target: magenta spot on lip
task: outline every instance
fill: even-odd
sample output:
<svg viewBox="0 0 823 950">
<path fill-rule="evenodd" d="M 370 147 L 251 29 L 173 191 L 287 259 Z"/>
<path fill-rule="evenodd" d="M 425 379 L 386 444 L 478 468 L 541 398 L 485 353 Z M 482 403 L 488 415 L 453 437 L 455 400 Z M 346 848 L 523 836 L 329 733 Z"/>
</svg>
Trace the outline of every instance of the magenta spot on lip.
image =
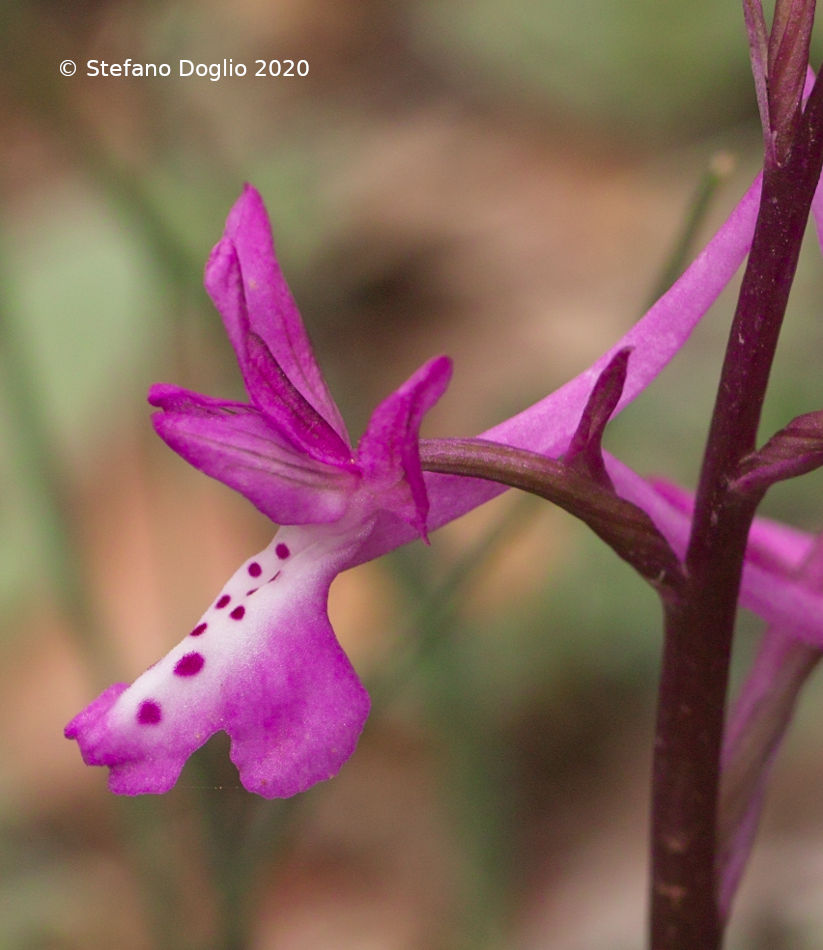
<svg viewBox="0 0 823 950">
<path fill-rule="evenodd" d="M 281 559 L 285 559 L 289 557 L 290 551 L 287 545 L 283 543 L 281 543 L 276 546 L 275 551 L 277 557 Z"/>
<path fill-rule="evenodd" d="M 206 622 L 203 622 L 198 625 L 191 631 L 190 636 L 196 637 L 201 635 L 204 633 L 208 626 Z"/>
<path fill-rule="evenodd" d="M 203 656 L 197 652 L 191 652 L 183 656 L 176 664 L 174 670 L 175 675 L 180 676 L 192 676 L 198 673 L 202 668 L 205 661 Z"/>
<path fill-rule="evenodd" d="M 162 714 L 159 704 L 151 700 L 146 700 L 140 704 L 137 714 L 137 719 L 140 724 L 156 724 L 160 722 L 162 718 Z"/>
<path fill-rule="evenodd" d="M 250 576 L 254 577 L 258 577 L 262 573 L 262 569 L 259 563 L 255 562 L 251 562 L 248 566 L 247 570 Z"/>
<path fill-rule="evenodd" d="M 233 619 L 238 620 L 242 619 L 245 613 L 245 607 L 241 605 L 235 608 L 231 611 L 230 616 Z"/>
<path fill-rule="evenodd" d="M 227 606 L 232 598 L 227 594 L 223 594 L 218 600 L 215 605 L 216 609 L 221 609 Z"/>
</svg>

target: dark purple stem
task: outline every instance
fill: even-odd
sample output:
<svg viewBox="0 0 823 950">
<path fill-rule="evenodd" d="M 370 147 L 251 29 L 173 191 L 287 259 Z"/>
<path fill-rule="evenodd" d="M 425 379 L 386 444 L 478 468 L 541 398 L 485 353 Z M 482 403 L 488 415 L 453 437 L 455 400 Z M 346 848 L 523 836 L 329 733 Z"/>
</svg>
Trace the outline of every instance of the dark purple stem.
<svg viewBox="0 0 823 950">
<path fill-rule="evenodd" d="M 651 950 L 718 950 L 723 940 L 716 900 L 715 863 L 719 767 L 730 654 L 746 540 L 757 502 L 731 489 L 742 459 L 754 450 L 763 400 L 814 191 L 823 161 L 823 85 L 818 81 L 811 93 L 790 151 L 781 165 L 767 161 L 757 225 L 725 356 L 698 489 L 692 532 L 686 558 L 685 592 L 665 602 L 665 634 L 653 768 Z"/>
</svg>

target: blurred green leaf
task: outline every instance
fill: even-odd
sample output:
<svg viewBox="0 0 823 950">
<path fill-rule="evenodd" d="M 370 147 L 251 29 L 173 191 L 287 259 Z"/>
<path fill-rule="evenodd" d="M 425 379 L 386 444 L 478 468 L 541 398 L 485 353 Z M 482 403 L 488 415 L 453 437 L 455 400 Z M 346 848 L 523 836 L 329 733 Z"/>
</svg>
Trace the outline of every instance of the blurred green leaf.
<svg viewBox="0 0 823 950">
<path fill-rule="evenodd" d="M 39 501 L 31 492 L 38 479 L 25 469 L 36 457 L 23 449 L 34 416 L 41 421 L 44 431 L 35 437 L 49 439 L 51 455 L 82 471 L 94 456 L 104 465 L 107 441 L 113 437 L 124 414 L 145 389 L 145 372 L 140 369 L 148 354 L 156 348 L 158 320 L 163 311 L 162 298 L 146 257 L 120 224 L 88 200 L 55 191 L 39 212 L 7 229 L 15 240 L 6 239 L 4 317 L 10 324 L 0 339 L 0 346 L 11 347 L 16 373 L 5 378 L 0 415 L 0 476 L 3 486 L 0 525 L 6 543 L 0 547 L 0 599 L 20 592 L 26 579 L 39 583 L 36 525 Z M 20 405 L 20 400 L 37 402 L 34 406 Z"/>
<path fill-rule="evenodd" d="M 504 5 L 496 0 L 478 0 L 472 3 L 439 0 L 420 5 L 419 38 L 423 47 L 437 50 L 447 69 L 486 85 L 507 87 L 517 97 L 567 109 L 589 121 L 625 133 L 647 128 L 678 134 L 756 116 L 741 9 L 737 3 L 718 3 L 713 0 L 635 0 L 631 3 L 616 3 L 611 0 L 515 0 Z"/>
</svg>

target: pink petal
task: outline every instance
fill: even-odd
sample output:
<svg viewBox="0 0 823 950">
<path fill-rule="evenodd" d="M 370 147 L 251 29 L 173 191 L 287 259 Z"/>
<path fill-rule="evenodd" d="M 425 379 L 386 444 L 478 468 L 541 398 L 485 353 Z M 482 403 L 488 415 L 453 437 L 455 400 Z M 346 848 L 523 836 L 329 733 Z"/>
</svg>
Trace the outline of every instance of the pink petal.
<svg viewBox="0 0 823 950">
<path fill-rule="evenodd" d="M 723 751 L 724 783 L 721 800 L 720 848 L 718 856 L 719 888 L 719 904 L 722 916 L 727 916 L 754 842 L 770 771 L 789 726 L 804 685 L 821 659 L 821 649 L 799 641 L 792 626 L 771 624 L 763 636 L 754 661 L 728 719 Z M 790 566 L 783 565 L 804 588 L 819 590 L 823 581 L 823 536 L 818 534 L 800 560 Z M 769 523 L 759 543 L 765 544 L 775 536 L 777 524 Z M 771 563 L 777 559 L 770 554 Z"/>
<path fill-rule="evenodd" d="M 792 572 L 812 549 L 815 540 L 809 535 L 765 519 L 757 518 L 750 533 L 750 541 L 742 577 L 740 603 L 770 623 L 791 629 L 794 637 L 812 646 L 823 649 L 823 594 L 809 588 L 786 572 Z M 618 494 L 644 509 L 678 555 L 684 557 L 691 523 L 690 505 L 684 504 L 686 494 L 668 485 L 661 489 L 660 483 L 651 483 L 611 456 L 606 456 L 607 468 Z"/>
<path fill-rule="evenodd" d="M 691 333 L 739 268 L 750 248 L 760 198 L 761 180 L 759 175 L 724 224 L 679 279 L 622 338 L 587 369 L 540 402 L 482 434 L 482 438 L 552 454 L 563 451 L 576 427 L 589 395 L 596 381 L 621 349 L 633 348 L 622 393 L 615 412 L 619 412 L 654 380 L 686 342 Z"/>
<path fill-rule="evenodd" d="M 426 536 L 428 502 L 419 455 L 419 429 L 424 415 L 438 400 L 445 390 L 451 377 L 452 365 L 448 357 L 438 357 L 426 363 L 374 410 L 367 429 L 358 446 L 358 460 L 364 475 L 376 497 L 376 504 L 401 518 L 422 536 Z"/>
<path fill-rule="evenodd" d="M 727 722 L 722 761 L 725 778 L 718 858 L 719 886 L 718 902 L 721 915 L 727 917 L 753 845 L 773 763 L 790 724 L 802 687 L 819 659 L 820 652 L 794 640 L 790 630 L 771 625 L 767 630 L 758 648 L 758 652 Z"/>
<path fill-rule="evenodd" d="M 164 410 L 152 416 L 155 429 L 168 445 L 195 467 L 237 490 L 277 524 L 302 524 L 331 522 L 340 518 L 359 482 L 359 475 L 353 463 L 347 466 L 327 464 L 292 446 L 257 409 L 243 404 L 212 399 L 174 386 L 156 385 L 150 392 L 150 402 Z"/>
</svg>

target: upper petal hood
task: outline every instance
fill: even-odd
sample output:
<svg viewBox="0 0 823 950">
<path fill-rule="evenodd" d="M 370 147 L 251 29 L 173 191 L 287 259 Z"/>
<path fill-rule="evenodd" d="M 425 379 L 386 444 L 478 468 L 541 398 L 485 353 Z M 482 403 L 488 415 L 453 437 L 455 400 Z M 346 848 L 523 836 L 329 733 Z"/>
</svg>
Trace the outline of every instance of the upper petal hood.
<svg viewBox="0 0 823 950">
<path fill-rule="evenodd" d="M 248 386 L 247 368 L 248 364 L 247 340 L 250 331 L 261 338 L 291 384 L 326 423 L 348 444 L 345 426 L 314 357 L 307 333 L 276 258 L 269 221 L 261 195 L 248 183 L 228 215 L 223 237 L 213 250 L 205 268 L 205 286 L 222 317 Z"/>
</svg>

